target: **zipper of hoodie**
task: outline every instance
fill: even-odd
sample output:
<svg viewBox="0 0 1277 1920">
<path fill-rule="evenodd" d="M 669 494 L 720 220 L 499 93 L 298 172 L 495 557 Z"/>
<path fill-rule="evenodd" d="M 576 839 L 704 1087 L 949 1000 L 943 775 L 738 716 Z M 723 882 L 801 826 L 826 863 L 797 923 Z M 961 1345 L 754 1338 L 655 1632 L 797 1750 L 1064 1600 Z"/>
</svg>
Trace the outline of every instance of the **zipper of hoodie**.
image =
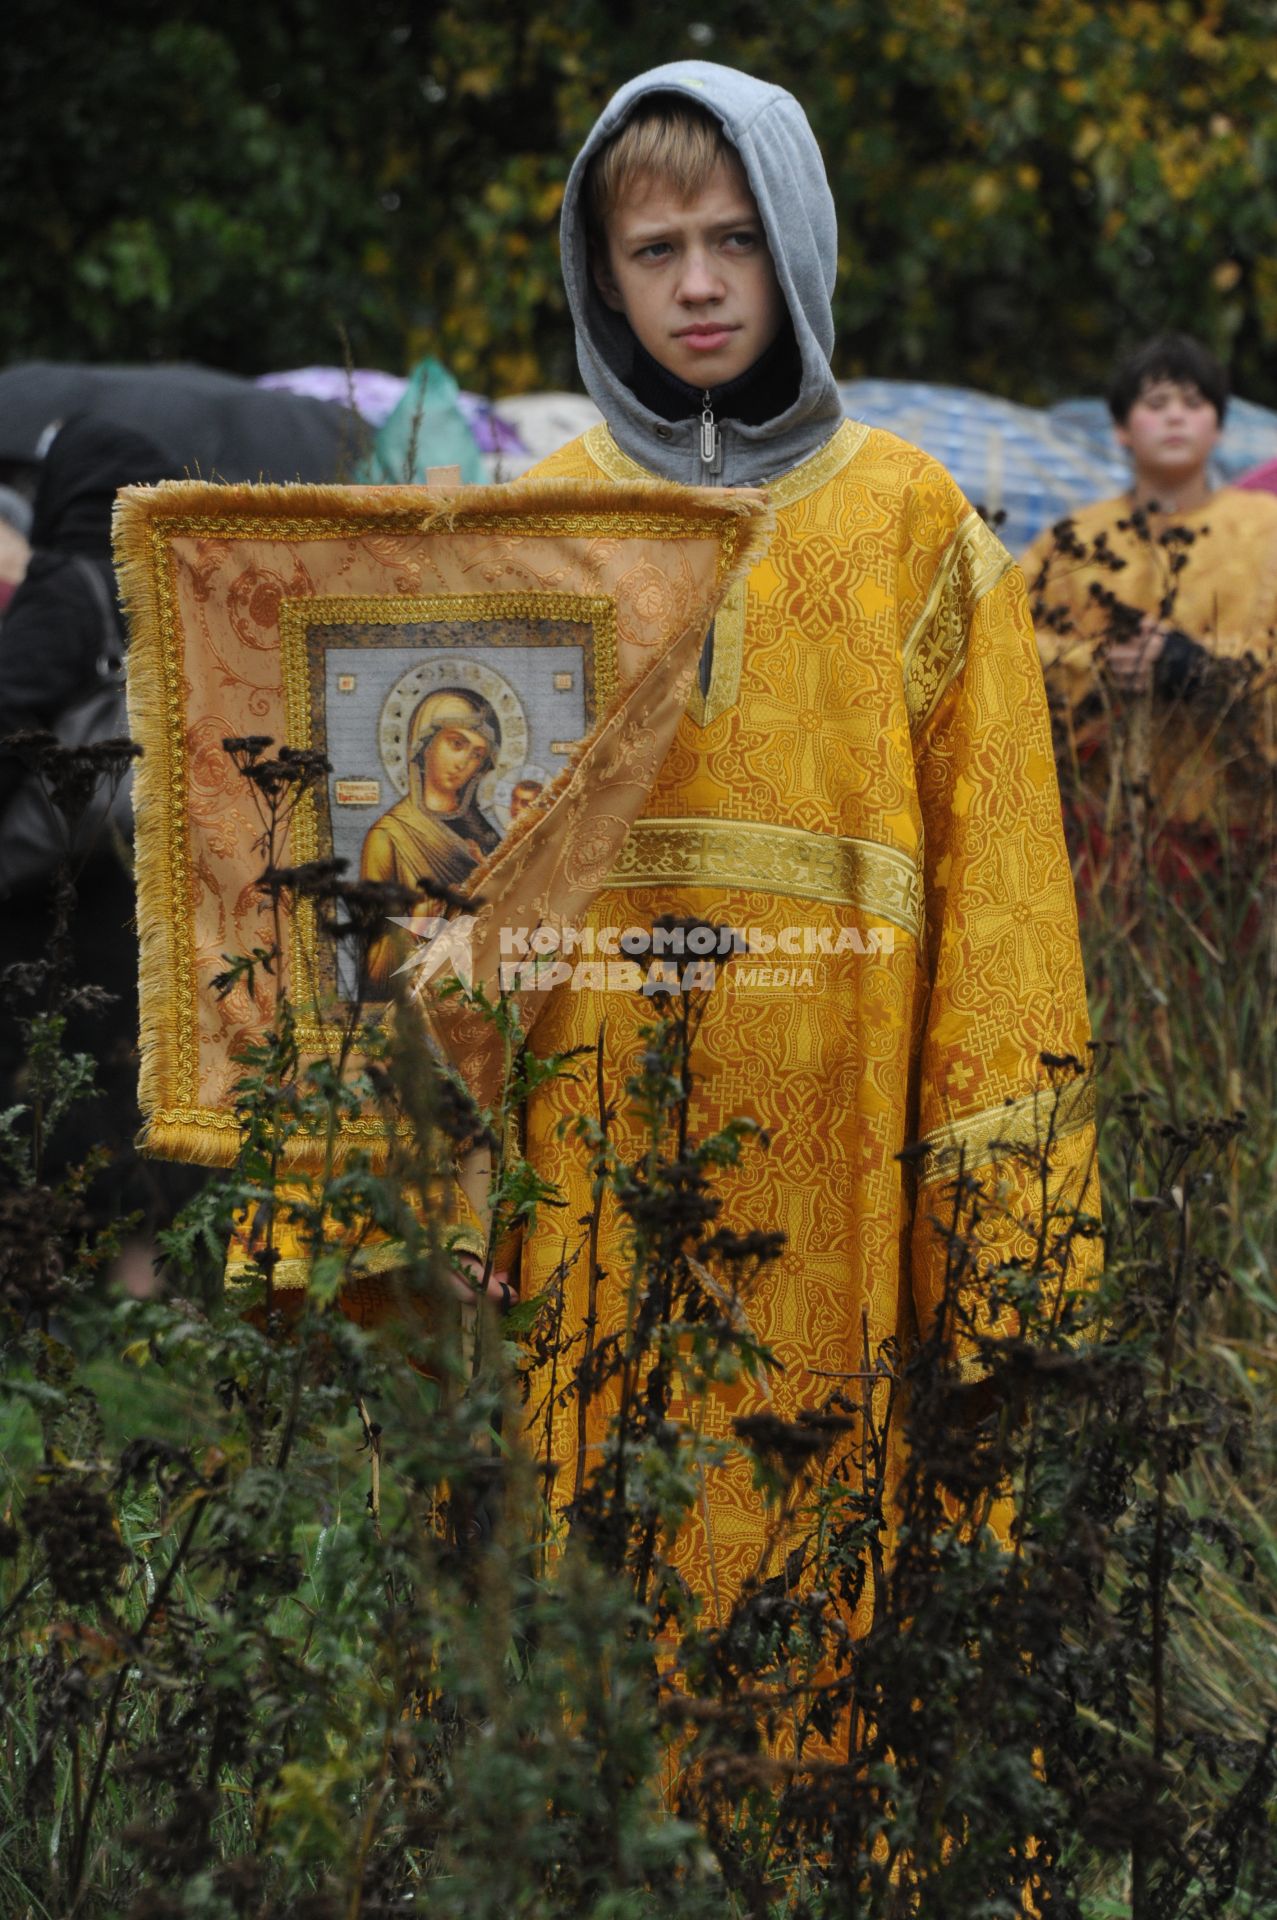
<svg viewBox="0 0 1277 1920">
<path fill-rule="evenodd" d="M 717 484 L 722 467 L 721 433 L 715 418 L 711 392 L 707 389 L 703 393 L 700 421 L 700 456 L 702 467 L 702 483 Z"/>
<path fill-rule="evenodd" d="M 711 392 L 707 388 L 703 391 L 700 425 L 701 484 L 713 485 L 719 483 L 722 466 L 721 432 L 715 417 Z M 716 622 L 712 620 L 698 660 L 697 677 L 702 701 L 707 699 L 713 679 Z"/>
</svg>

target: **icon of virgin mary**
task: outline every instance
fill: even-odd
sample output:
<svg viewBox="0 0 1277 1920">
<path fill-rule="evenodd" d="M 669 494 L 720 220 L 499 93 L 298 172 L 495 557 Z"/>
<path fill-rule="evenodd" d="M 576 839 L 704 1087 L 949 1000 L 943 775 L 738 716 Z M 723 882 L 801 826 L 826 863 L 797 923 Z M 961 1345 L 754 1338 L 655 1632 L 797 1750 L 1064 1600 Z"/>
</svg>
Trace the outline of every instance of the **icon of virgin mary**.
<svg viewBox="0 0 1277 1920">
<path fill-rule="evenodd" d="M 484 697 L 472 691 L 453 687 L 437 689 L 422 699 L 410 719 L 407 750 L 408 794 L 373 824 L 365 838 L 361 860 L 361 879 L 429 886 L 433 880 L 455 891 L 500 841 L 500 831 L 479 807 L 477 795 L 482 776 L 493 768 L 501 747 L 501 729 L 495 710 Z M 412 950 L 411 936 L 393 925 L 371 947 L 364 990 L 369 998 L 388 998 L 390 977 Z"/>
</svg>

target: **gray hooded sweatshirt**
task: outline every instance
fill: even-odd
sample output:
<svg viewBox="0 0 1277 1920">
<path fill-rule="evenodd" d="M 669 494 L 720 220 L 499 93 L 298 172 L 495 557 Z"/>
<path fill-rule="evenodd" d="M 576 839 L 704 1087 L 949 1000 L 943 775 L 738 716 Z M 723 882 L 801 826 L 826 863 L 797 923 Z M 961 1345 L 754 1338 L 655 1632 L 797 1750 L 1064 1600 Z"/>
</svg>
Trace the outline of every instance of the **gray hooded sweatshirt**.
<svg viewBox="0 0 1277 1920">
<path fill-rule="evenodd" d="M 837 261 L 836 216 L 822 158 L 804 111 L 787 91 L 734 70 L 703 61 L 679 61 L 646 72 L 620 88 L 597 121 L 571 170 L 562 207 L 562 262 L 582 377 L 621 449 L 645 468 L 668 479 L 693 484 L 710 479 L 724 486 L 762 484 L 802 463 L 825 445 L 844 418 L 829 360 L 834 338 L 831 300 Z M 801 378 L 797 397 L 786 411 L 758 426 L 719 420 L 718 460 L 712 473 L 702 457 L 702 424 L 699 416 L 669 423 L 643 405 L 626 383 L 635 341 L 626 319 L 603 304 L 590 273 L 584 198 L 585 175 L 590 159 L 622 125 L 643 98 L 656 93 L 684 95 L 715 115 L 740 157 L 757 204 L 801 356 Z"/>
</svg>

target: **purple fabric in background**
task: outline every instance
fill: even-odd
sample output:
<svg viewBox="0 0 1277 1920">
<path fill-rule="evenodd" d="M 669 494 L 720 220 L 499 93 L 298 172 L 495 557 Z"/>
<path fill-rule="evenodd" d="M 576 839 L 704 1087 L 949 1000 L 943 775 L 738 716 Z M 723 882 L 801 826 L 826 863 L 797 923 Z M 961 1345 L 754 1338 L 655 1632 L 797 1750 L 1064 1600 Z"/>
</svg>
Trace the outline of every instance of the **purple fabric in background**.
<svg viewBox="0 0 1277 1920">
<path fill-rule="evenodd" d="M 375 428 L 381 426 L 396 406 L 407 386 L 407 379 L 377 370 L 313 366 L 265 374 L 258 377 L 255 384 L 263 388 L 286 391 L 354 407 L 359 414 Z"/>
<path fill-rule="evenodd" d="M 458 394 L 459 406 L 481 452 L 486 455 L 515 454 L 527 454 L 528 450 L 518 432 L 511 423 L 503 419 L 492 402 L 481 396 L 462 390 Z"/>
<path fill-rule="evenodd" d="M 257 378 L 256 385 L 354 406 L 355 410 L 376 429 L 382 426 L 406 391 L 407 379 L 378 370 L 314 366 L 265 374 Z M 481 453 L 488 455 L 525 455 L 529 452 L 515 427 L 501 416 L 490 400 L 463 390 L 458 395 L 459 407 Z"/>
</svg>

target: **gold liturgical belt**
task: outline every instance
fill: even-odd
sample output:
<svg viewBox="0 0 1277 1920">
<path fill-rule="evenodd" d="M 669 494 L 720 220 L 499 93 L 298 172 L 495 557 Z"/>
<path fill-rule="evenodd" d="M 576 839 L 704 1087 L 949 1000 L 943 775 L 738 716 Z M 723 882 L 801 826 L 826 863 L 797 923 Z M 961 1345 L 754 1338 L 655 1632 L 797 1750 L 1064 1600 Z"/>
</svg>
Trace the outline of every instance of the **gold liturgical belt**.
<svg viewBox="0 0 1277 1920">
<path fill-rule="evenodd" d="M 678 884 L 762 891 L 857 909 L 893 924 L 918 939 L 922 920 L 922 891 L 917 866 L 905 852 L 882 843 L 748 821 L 646 817 L 636 822 L 605 885 L 609 888 Z"/>
</svg>

